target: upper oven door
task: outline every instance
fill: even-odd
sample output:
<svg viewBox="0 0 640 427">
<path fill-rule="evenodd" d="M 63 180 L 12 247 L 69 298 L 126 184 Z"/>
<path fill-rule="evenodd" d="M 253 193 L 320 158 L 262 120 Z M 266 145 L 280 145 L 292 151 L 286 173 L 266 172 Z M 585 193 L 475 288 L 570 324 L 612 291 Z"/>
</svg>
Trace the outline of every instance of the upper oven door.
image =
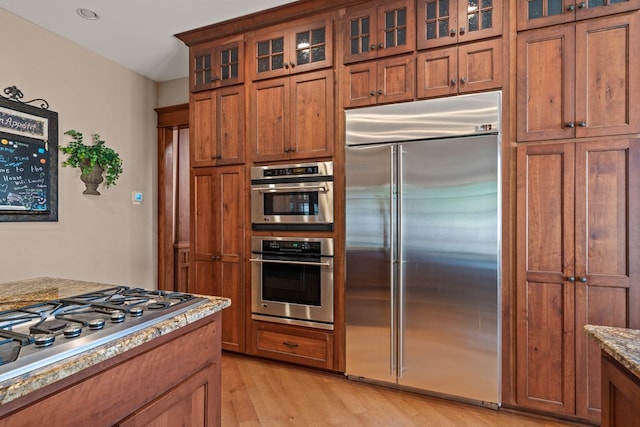
<svg viewBox="0 0 640 427">
<path fill-rule="evenodd" d="M 302 182 L 295 180 L 287 180 L 283 182 L 273 183 L 253 183 L 251 189 L 251 206 L 252 228 L 256 230 L 333 230 L 333 181 L 308 181 Z"/>
</svg>

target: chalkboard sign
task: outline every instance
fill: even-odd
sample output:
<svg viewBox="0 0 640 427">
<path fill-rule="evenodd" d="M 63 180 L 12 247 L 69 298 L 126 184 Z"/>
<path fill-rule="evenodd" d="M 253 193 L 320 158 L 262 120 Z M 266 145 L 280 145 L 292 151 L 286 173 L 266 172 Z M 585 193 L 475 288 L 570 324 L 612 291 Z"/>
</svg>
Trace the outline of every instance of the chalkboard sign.
<svg viewBox="0 0 640 427">
<path fill-rule="evenodd" d="M 57 113 L 50 111 L 46 108 L 29 105 L 18 100 L 0 97 L 0 221 L 58 221 L 57 206 L 58 146 L 57 142 L 58 124 Z"/>
</svg>

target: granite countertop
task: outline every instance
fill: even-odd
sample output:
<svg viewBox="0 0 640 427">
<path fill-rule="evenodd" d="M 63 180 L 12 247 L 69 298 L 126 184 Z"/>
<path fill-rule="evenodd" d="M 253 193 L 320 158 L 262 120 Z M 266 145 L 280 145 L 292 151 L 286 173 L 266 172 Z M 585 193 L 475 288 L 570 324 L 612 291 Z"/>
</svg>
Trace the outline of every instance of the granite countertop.
<svg viewBox="0 0 640 427">
<path fill-rule="evenodd" d="M 39 369 L 24 374 L 0 383 L 0 405 L 7 403 L 110 358 L 204 318 L 230 306 L 232 302 L 227 298 L 212 296 L 196 295 L 206 298 L 207 302 L 185 312 L 141 330 Z M 63 298 L 120 285 L 88 282 L 65 279 L 44 277 L 0 284 L 0 311 L 48 300 Z"/>
<path fill-rule="evenodd" d="M 640 378 L 640 330 L 604 326 L 586 325 L 585 329 L 588 335 L 596 341 L 604 351 L 616 360 L 637 377 Z"/>
</svg>

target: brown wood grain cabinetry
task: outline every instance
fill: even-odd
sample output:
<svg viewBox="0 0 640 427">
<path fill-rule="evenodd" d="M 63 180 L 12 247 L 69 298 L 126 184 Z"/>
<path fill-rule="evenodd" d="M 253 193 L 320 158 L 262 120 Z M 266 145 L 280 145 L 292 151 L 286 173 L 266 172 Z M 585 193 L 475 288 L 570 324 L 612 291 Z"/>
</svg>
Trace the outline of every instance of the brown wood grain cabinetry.
<svg viewBox="0 0 640 427">
<path fill-rule="evenodd" d="M 634 100 L 640 89 L 637 77 L 640 73 L 640 58 L 634 50 L 640 43 L 639 12 L 585 21 L 573 24 L 530 31 L 517 36 L 517 141 L 525 141 L 626 134 L 640 132 L 640 104 Z"/>
<path fill-rule="evenodd" d="M 254 353 L 259 356 L 310 366 L 329 369 L 333 369 L 333 333 L 313 329 L 262 322 L 254 322 L 253 337 L 252 342 L 255 346 Z"/>
<path fill-rule="evenodd" d="M 343 106 L 346 108 L 412 100 L 415 98 L 415 59 L 413 55 L 402 55 L 404 56 L 393 57 L 353 64 L 345 67 L 343 80 L 344 92 Z"/>
<path fill-rule="evenodd" d="M 417 98 L 427 98 L 467 93 L 501 88 L 503 78 L 502 55 L 502 39 L 493 39 L 495 40 L 484 41 L 436 49 L 420 52 L 417 56 Z"/>
<path fill-rule="evenodd" d="M 394 1 L 375 1 L 347 8 L 345 13 L 343 34 L 344 46 L 344 63 L 366 60 L 403 53 L 412 52 L 415 48 L 415 2 L 411 0 L 396 0 Z"/>
<path fill-rule="evenodd" d="M 518 0 L 516 4 L 517 18 L 517 30 L 523 30 L 565 23 L 633 10 L 640 8 L 640 0 L 600 0 L 596 1 L 582 0 L 551 0 L 547 1 L 533 0 Z"/>
<path fill-rule="evenodd" d="M 470 0 L 417 0 L 417 49 L 425 49 L 477 40 L 483 38 L 493 37 L 502 34 L 502 20 L 503 8 L 501 0 L 488 1 Z"/>
<path fill-rule="evenodd" d="M 600 415 L 600 382 L 599 347 L 588 339 L 582 330 L 585 324 L 638 328 L 640 324 L 638 257 L 640 243 L 629 236 L 637 236 L 640 230 L 634 214 L 640 207 L 637 189 L 640 184 L 640 139 L 605 139 L 600 141 L 556 144 L 522 145 L 517 148 L 517 234 L 518 238 L 516 295 L 517 331 L 517 402 L 519 406 L 573 416 L 598 422 Z"/>
<path fill-rule="evenodd" d="M 242 83 L 244 79 L 244 41 L 242 36 L 237 36 L 233 40 L 209 42 L 200 44 L 190 48 L 190 85 L 192 92 L 210 89 Z"/>
<path fill-rule="evenodd" d="M 0 427 L 27 427 L 46 424 L 53 426 L 143 426 L 155 425 L 160 426 L 190 425 L 195 426 L 221 426 L 220 333 L 218 329 L 222 312 L 218 312 L 198 322 L 151 341 L 29 394 L 2 407 Z"/>
<path fill-rule="evenodd" d="M 245 168 L 241 165 L 210 168 L 192 168 L 192 215 L 191 219 L 192 229 L 191 246 L 192 266 L 192 278 L 189 283 L 189 292 L 198 294 L 223 296 L 231 299 L 232 305 L 223 312 L 222 333 L 222 349 L 241 352 L 245 350 L 245 286 L 244 273 L 245 209 L 246 203 Z"/>
<path fill-rule="evenodd" d="M 602 352 L 602 387 L 603 393 L 602 416 L 602 427 L 619 427 L 636 426 L 640 425 L 640 380 L 620 363 L 604 352 Z"/>
<path fill-rule="evenodd" d="M 250 74 L 253 80 L 276 77 L 330 67 L 333 65 L 333 29 L 331 16 L 327 15 L 303 20 L 258 31 L 249 40 Z"/>
<path fill-rule="evenodd" d="M 332 69 L 255 82 L 251 89 L 250 126 L 252 157 L 253 162 L 264 161 L 313 158 L 333 155 L 334 133 L 334 86 L 333 71 Z"/>
<path fill-rule="evenodd" d="M 192 94 L 190 102 L 190 113 L 191 167 L 197 167 L 244 163 L 245 135 L 244 86 L 238 85 Z"/>
</svg>

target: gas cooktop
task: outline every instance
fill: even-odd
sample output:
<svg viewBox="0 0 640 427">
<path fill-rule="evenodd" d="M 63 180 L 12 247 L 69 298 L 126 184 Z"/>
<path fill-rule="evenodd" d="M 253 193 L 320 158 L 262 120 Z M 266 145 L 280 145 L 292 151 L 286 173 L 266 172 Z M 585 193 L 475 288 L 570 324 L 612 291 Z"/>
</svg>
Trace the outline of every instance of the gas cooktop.
<svg viewBox="0 0 640 427">
<path fill-rule="evenodd" d="M 42 302 L 23 307 L 0 312 L 0 382 L 80 353 L 145 328 L 189 310 L 207 301 L 205 298 L 183 293 L 118 286 L 110 288 L 66 298 Z"/>
</svg>

